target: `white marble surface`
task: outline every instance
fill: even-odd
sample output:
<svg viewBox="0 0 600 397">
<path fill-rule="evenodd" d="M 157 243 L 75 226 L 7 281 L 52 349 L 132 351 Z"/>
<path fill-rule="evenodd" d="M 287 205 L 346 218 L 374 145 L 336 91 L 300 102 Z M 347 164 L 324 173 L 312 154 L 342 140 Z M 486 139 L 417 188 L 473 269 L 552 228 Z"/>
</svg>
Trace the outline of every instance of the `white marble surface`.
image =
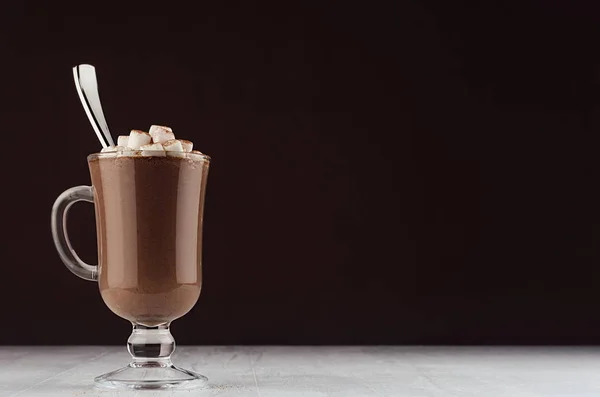
<svg viewBox="0 0 600 397">
<path fill-rule="evenodd" d="M 499 397 L 551 397 L 600 396 L 600 348 L 499 348 L 419 347 L 194 347 L 188 346 L 178 347 L 174 360 L 178 365 L 195 370 L 209 377 L 210 388 L 203 390 L 157 392 L 153 391 L 117 392 L 94 389 L 93 377 L 126 364 L 129 356 L 123 347 L 0 347 L 0 396 L 79 396 L 165 396 L 314 397 L 338 396 L 351 397 L 437 397 L 446 396 Z"/>
</svg>

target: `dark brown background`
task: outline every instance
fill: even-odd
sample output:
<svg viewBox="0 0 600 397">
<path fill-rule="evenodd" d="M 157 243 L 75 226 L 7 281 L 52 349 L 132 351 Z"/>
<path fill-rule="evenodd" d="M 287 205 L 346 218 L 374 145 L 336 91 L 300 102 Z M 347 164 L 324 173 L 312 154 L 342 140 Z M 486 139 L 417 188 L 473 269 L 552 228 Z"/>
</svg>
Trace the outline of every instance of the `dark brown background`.
<svg viewBox="0 0 600 397">
<path fill-rule="evenodd" d="M 49 219 L 52 202 L 66 187 L 90 183 L 85 156 L 99 146 L 81 107 L 72 82 L 71 67 L 80 62 L 96 65 L 104 108 L 113 136 L 154 124 L 167 124 L 213 158 L 207 201 L 205 231 L 205 284 L 201 299 L 191 313 L 174 323 L 173 331 L 179 343 L 195 344 L 600 343 L 600 271 L 597 266 L 598 236 L 592 136 L 599 128 L 600 9 L 581 1 L 399 1 L 395 6 L 372 2 L 280 3 L 261 6 L 201 5 L 191 8 L 123 2 L 114 9 L 106 3 L 67 4 L 24 1 L 2 6 L 0 45 L 0 133 L 2 137 L 2 221 L 0 311 L 0 344 L 124 344 L 130 326 L 106 309 L 94 284 L 77 279 L 61 263 L 50 240 Z M 69 226 L 75 247 L 88 262 L 95 258 L 93 207 L 82 204 L 73 208 Z"/>
</svg>

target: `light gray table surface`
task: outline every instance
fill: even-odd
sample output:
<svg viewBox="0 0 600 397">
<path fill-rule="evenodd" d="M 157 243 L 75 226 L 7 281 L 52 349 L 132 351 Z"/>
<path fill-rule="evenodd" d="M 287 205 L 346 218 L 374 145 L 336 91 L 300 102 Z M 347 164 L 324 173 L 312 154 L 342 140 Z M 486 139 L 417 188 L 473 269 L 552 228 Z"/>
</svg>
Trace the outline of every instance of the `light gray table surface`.
<svg viewBox="0 0 600 397">
<path fill-rule="evenodd" d="M 96 389 L 93 385 L 93 377 L 127 364 L 129 356 L 124 347 L 14 347 L 0 346 L 0 396 L 80 396 L 169 396 L 310 397 L 340 396 L 349 397 L 407 397 L 470 396 L 477 397 L 600 396 L 600 348 L 412 347 L 207 347 L 179 346 L 174 357 L 175 364 L 197 371 L 209 377 L 210 386 L 206 390 L 116 392 Z"/>
</svg>

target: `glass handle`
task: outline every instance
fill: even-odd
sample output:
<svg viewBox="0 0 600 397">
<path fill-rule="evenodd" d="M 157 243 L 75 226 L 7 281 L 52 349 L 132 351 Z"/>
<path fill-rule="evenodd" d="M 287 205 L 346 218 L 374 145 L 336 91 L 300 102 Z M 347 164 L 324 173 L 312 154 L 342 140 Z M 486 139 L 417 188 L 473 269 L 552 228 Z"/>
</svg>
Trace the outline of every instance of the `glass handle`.
<svg viewBox="0 0 600 397">
<path fill-rule="evenodd" d="M 82 261 L 72 247 L 68 237 L 67 228 L 67 217 L 69 208 L 76 202 L 83 201 L 94 203 L 93 188 L 90 186 L 76 186 L 65 191 L 57 198 L 53 206 L 51 218 L 51 227 L 54 243 L 60 257 L 68 269 L 73 273 L 83 279 L 93 281 L 97 281 L 97 266 L 88 264 Z"/>
</svg>

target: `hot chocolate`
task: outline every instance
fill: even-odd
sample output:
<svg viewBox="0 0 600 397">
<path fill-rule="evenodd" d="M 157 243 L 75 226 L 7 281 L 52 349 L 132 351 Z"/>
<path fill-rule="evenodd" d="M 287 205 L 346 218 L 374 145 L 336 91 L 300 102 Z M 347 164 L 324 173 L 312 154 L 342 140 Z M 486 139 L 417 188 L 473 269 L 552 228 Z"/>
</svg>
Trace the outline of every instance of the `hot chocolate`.
<svg viewBox="0 0 600 397">
<path fill-rule="evenodd" d="M 128 365 L 95 378 L 96 385 L 113 389 L 186 389 L 206 386 L 207 377 L 175 366 L 170 359 L 175 347 L 175 341 L 169 330 L 172 321 L 186 314 L 195 304 L 199 297 L 202 284 L 202 228 L 205 189 L 210 158 L 193 149 L 193 142 L 176 138 L 170 126 L 152 125 L 148 131 L 133 130 L 127 135 L 119 136 L 115 145 L 104 119 L 98 96 L 95 72 L 92 65 L 79 65 L 72 70 L 80 98 L 103 147 L 102 152 L 89 155 L 88 162 L 93 186 L 75 186 L 61 193 L 52 206 L 51 225 L 52 237 L 58 253 L 67 268 L 76 275 L 86 280 L 97 281 L 104 302 L 114 313 L 132 323 L 133 329 L 127 341 L 127 349 L 133 358 Z M 98 250 L 98 265 L 84 263 L 70 244 L 66 225 L 69 207 L 80 201 L 95 203 Z"/>
<path fill-rule="evenodd" d="M 99 257 L 99 285 L 103 300 L 114 313 L 135 323 L 147 326 L 154 326 L 167 323 L 187 313 L 195 304 L 199 296 L 202 282 L 201 261 L 201 242 L 204 194 L 209 162 L 202 154 L 188 153 L 182 156 L 119 156 L 113 153 L 102 153 L 90 156 L 89 163 L 95 198 Z"/>
</svg>

